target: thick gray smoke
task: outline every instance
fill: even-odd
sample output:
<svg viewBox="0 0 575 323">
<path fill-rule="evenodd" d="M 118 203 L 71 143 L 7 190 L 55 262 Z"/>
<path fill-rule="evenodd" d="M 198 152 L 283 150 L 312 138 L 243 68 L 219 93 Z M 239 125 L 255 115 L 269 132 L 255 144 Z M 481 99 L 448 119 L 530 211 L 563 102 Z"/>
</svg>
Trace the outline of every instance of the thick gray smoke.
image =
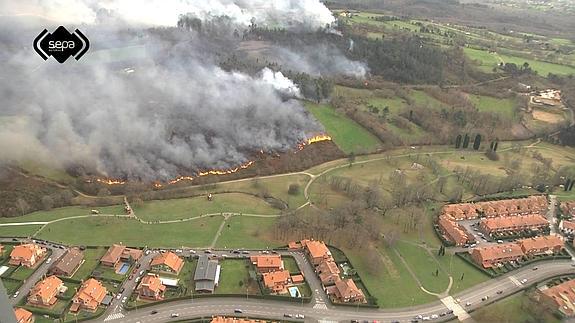
<svg viewBox="0 0 575 323">
<path fill-rule="evenodd" d="M 120 49 L 137 52 L 137 60 L 111 62 L 93 58 L 107 56 L 95 50 L 92 57 L 78 62 L 71 60 L 62 65 L 51 60 L 44 62 L 29 48 L 21 49 L 13 44 L 3 43 L 1 50 L 10 52 L 0 64 L 0 93 L 4 99 L 0 111 L 0 160 L 42 159 L 62 165 L 79 164 L 92 167 L 112 177 L 125 176 L 150 180 L 167 179 L 191 170 L 234 167 L 247 161 L 250 153 L 261 150 L 287 150 L 310 135 L 323 130 L 311 117 L 297 100 L 284 101 L 280 92 L 295 95 L 298 88 L 280 74 L 266 71 L 257 76 L 225 71 L 216 66 L 200 42 L 194 42 L 177 30 L 167 31 L 183 38 L 169 43 L 144 32 L 139 36 L 146 39 L 142 47 Z M 98 30 L 90 30 L 90 34 L 95 34 Z"/>
<path fill-rule="evenodd" d="M 210 20 L 215 17 L 229 16 L 236 25 L 247 26 L 254 22 L 261 26 L 289 28 L 304 28 L 312 30 L 316 30 L 334 22 L 334 18 L 329 10 L 318 0 L 144 0 L 105 0 L 101 1 L 91 0 L 19 0 L 0 2 L 0 15 L 32 15 L 68 24 L 89 24 L 96 23 L 103 16 L 112 16 L 132 26 L 175 26 L 180 14 L 189 14 L 206 21 Z"/>
</svg>

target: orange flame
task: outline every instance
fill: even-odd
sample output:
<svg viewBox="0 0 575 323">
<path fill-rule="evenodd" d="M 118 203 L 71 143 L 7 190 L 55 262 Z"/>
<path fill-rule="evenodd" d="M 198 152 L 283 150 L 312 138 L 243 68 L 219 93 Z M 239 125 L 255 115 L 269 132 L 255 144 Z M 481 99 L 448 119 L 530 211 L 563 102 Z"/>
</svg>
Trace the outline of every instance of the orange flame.
<svg viewBox="0 0 575 323">
<path fill-rule="evenodd" d="M 109 185 L 122 185 L 126 183 L 126 181 L 119 180 L 115 179 L 96 179 L 97 182 Z"/>
<path fill-rule="evenodd" d="M 214 170 L 200 171 L 196 177 L 188 176 L 179 176 L 172 180 L 171 180 L 164 184 L 157 182 L 153 184 L 155 188 L 160 188 L 166 185 L 170 185 L 175 184 L 181 181 L 193 181 L 194 178 L 211 175 L 223 175 L 232 174 L 237 172 L 243 169 L 246 169 L 251 166 L 256 162 L 254 161 L 250 161 L 237 167 L 225 170 Z M 311 145 L 311 144 L 324 141 L 329 141 L 333 139 L 327 134 L 320 134 L 307 139 L 307 140 L 297 145 L 299 151 L 303 150 L 305 146 Z M 109 185 L 122 185 L 126 183 L 126 181 L 124 181 L 113 179 L 97 179 L 98 182 Z M 260 153 L 263 153 L 263 150 L 260 150 Z"/>
</svg>

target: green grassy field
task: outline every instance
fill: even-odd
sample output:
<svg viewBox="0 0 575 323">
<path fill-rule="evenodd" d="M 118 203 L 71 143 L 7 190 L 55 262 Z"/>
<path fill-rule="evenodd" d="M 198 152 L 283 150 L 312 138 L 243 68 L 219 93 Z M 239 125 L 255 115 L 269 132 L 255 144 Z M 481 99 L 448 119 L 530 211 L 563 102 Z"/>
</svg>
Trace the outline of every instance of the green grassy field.
<svg viewBox="0 0 575 323">
<path fill-rule="evenodd" d="M 415 274 L 421 283 L 428 291 L 436 293 L 442 293 L 448 288 L 449 282 L 448 275 L 444 272 L 435 258 L 427 253 L 424 248 L 400 241 L 396 244 L 396 248 L 408 264 L 411 269 Z M 436 271 L 438 271 L 438 275 L 435 276 Z"/>
<path fill-rule="evenodd" d="M 223 212 L 237 212 L 255 214 L 266 214 L 264 215 L 278 214 L 279 210 L 272 208 L 268 203 L 261 199 L 250 195 L 237 193 L 216 194 L 211 202 L 205 196 L 168 200 L 162 200 L 148 201 L 144 202 L 142 206 L 134 206 L 134 211 L 140 219 L 148 221 L 176 220 L 197 217 L 201 215 L 218 213 Z"/>
<path fill-rule="evenodd" d="M 278 246 L 278 242 L 273 242 L 273 234 L 270 232 L 272 227 L 276 220 L 275 218 L 268 218 L 237 216 L 235 216 L 227 220 L 227 221 L 216 244 L 216 247 L 221 248 L 272 248 Z"/>
<path fill-rule="evenodd" d="M 474 49 L 472 48 L 464 47 L 463 49 L 465 54 L 472 60 L 476 61 L 478 67 L 481 71 L 486 72 L 492 72 L 493 68 L 497 66 L 501 61 L 496 54 L 483 50 Z"/>
<path fill-rule="evenodd" d="M 470 95 L 469 97 L 478 110 L 482 112 L 490 112 L 498 114 L 502 117 L 506 118 L 511 120 L 516 118 L 516 104 L 515 100 L 511 99 L 501 99 L 493 97 L 484 96 L 476 95 Z"/>
<path fill-rule="evenodd" d="M 377 249 L 372 249 L 372 252 L 379 252 L 383 260 L 383 269 L 376 272 L 370 272 L 365 258 L 358 255 L 357 253 L 346 251 L 346 254 L 371 294 L 378 299 L 378 305 L 383 308 L 392 308 L 412 306 L 420 304 L 423 304 L 437 300 L 437 298 L 422 291 L 417 284 L 401 261 L 393 251 L 386 248 L 381 248 Z"/>
<path fill-rule="evenodd" d="M 448 108 L 448 106 L 442 102 L 429 95 L 423 91 L 419 90 L 412 90 L 410 93 L 410 97 L 412 98 L 416 105 L 427 108 L 439 110 L 443 108 Z"/>
<path fill-rule="evenodd" d="M 37 268 L 29 268 L 22 266 L 18 266 L 18 267 L 10 276 L 10 278 L 13 278 L 19 280 L 25 280 L 33 274 Z"/>
<path fill-rule="evenodd" d="M 284 268 L 293 274 L 293 273 L 297 273 L 301 272 L 301 271 L 298 266 L 296 261 L 295 258 L 291 257 L 282 257 L 283 265 L 284 263 Z"/>
<path fill-rule="evenodd" d="M 335 143 L 340 149 L 346 153 L 370 152 L 375 150 L 380 147 L 381 143 L 377 138 L 365 129 L 350 119 L 337 113 L 334 109 L 327 105 L 319 105 L 306 102 L 306 107 L 314 116 L 325 127 L 327 132 L 332 138 Z"/>
<path fill-rule="evenodd" d="M 15 281 L 2 279 L 2 283 L 8 295 L 12 295 L 19 289 L 22 284 L 21 282 L 17 282 Z"/>
<path fill-rule="evenodd" d="M 116 218 L 88 218 L 68 220 L 48 225 L 36 237 L 73 245 L 85 245 L 106 246 L 121 242 L 126 245 L 137 246 L 162 247 L 179 247 L 183 246 L 204 247 L 209 245 L 222 221 L 222 216 L 215 216 L 191 221 L 168 224 L 142 224 L 135 220 Z"/>
<path fill-rule="evenodd" d="M 443 270 L 454 279 L 450 292 L 451 295 L 465 290 L 480 283 L 484 282 L 490 279 L 485 273 L 477 269 L 457 256 L 452 254 L 446 253 L 445 256 L 434 256 L 442 265 Z M 437 253 L 433 254 L 437 255 Z"/>
<path fill-rule="evenodd" d="M 471 317 L 477 322 L 517 323 L 522 322 L 536 322 L 557 323 L 561 321 L 547 311 L 538 311 L 534 308 L 532 308 L 532 303 L 524 292 L 520 292 L 495 303 L 489 305 L 472 312 Z M 535 316 L 533 312 L 537 312 L 539 315 Z"/>
<path fill-rule="evenodd" d="M 101 207 L 85 208 L 87 207 L 74 206 L 59 208 L 48 211 L 39 211 L 24 215 L 24 216 L 5 218 L 0 218 L 0 223 L 29 222 L 47 222 L 62 218 L 77 216 L 91 215 L 91 209 L 98 210 L 102 214 L 111 214 L 120 215 L 125 213 L 121 204 L 116 206 Z"/>
<path fill-rule="evenodd" d="M 28 237 L 32 236 L 35 232 L 41 228 L 41 225 L 26 225 L 24 226 L 1 226 L 0 229 L 0 237 Z"/>
</svg>

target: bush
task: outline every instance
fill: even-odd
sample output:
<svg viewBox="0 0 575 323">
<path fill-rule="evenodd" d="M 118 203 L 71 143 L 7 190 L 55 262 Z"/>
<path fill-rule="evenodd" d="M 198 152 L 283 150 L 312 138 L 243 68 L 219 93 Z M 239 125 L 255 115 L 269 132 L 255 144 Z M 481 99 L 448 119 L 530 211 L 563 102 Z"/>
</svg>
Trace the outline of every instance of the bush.
<svg viewBox="0 0 575 323">
<path fill-rule="evenodd" d="M 288 190 L 288 194 L 291 195 L 298 195 L 300 192 L 300 185 L 298 184 L 290 184 Z"/>
</svg>

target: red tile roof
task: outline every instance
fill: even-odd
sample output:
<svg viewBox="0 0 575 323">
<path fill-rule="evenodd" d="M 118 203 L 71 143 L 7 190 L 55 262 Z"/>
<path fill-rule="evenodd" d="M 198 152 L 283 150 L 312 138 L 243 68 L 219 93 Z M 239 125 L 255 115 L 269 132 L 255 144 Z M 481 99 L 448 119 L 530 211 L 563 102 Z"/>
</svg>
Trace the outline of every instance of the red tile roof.
<svg viewBox="0 0 575 323">
<path fill-rule="evenodd" d="M 554 301 L 557 306 L 559 310 L 569 316 L 575 315 L 575 280 L 570 280 L 563 283 L 549 288 L 540 292 L 545 295 L 550 299 Z"/>
</svg>

